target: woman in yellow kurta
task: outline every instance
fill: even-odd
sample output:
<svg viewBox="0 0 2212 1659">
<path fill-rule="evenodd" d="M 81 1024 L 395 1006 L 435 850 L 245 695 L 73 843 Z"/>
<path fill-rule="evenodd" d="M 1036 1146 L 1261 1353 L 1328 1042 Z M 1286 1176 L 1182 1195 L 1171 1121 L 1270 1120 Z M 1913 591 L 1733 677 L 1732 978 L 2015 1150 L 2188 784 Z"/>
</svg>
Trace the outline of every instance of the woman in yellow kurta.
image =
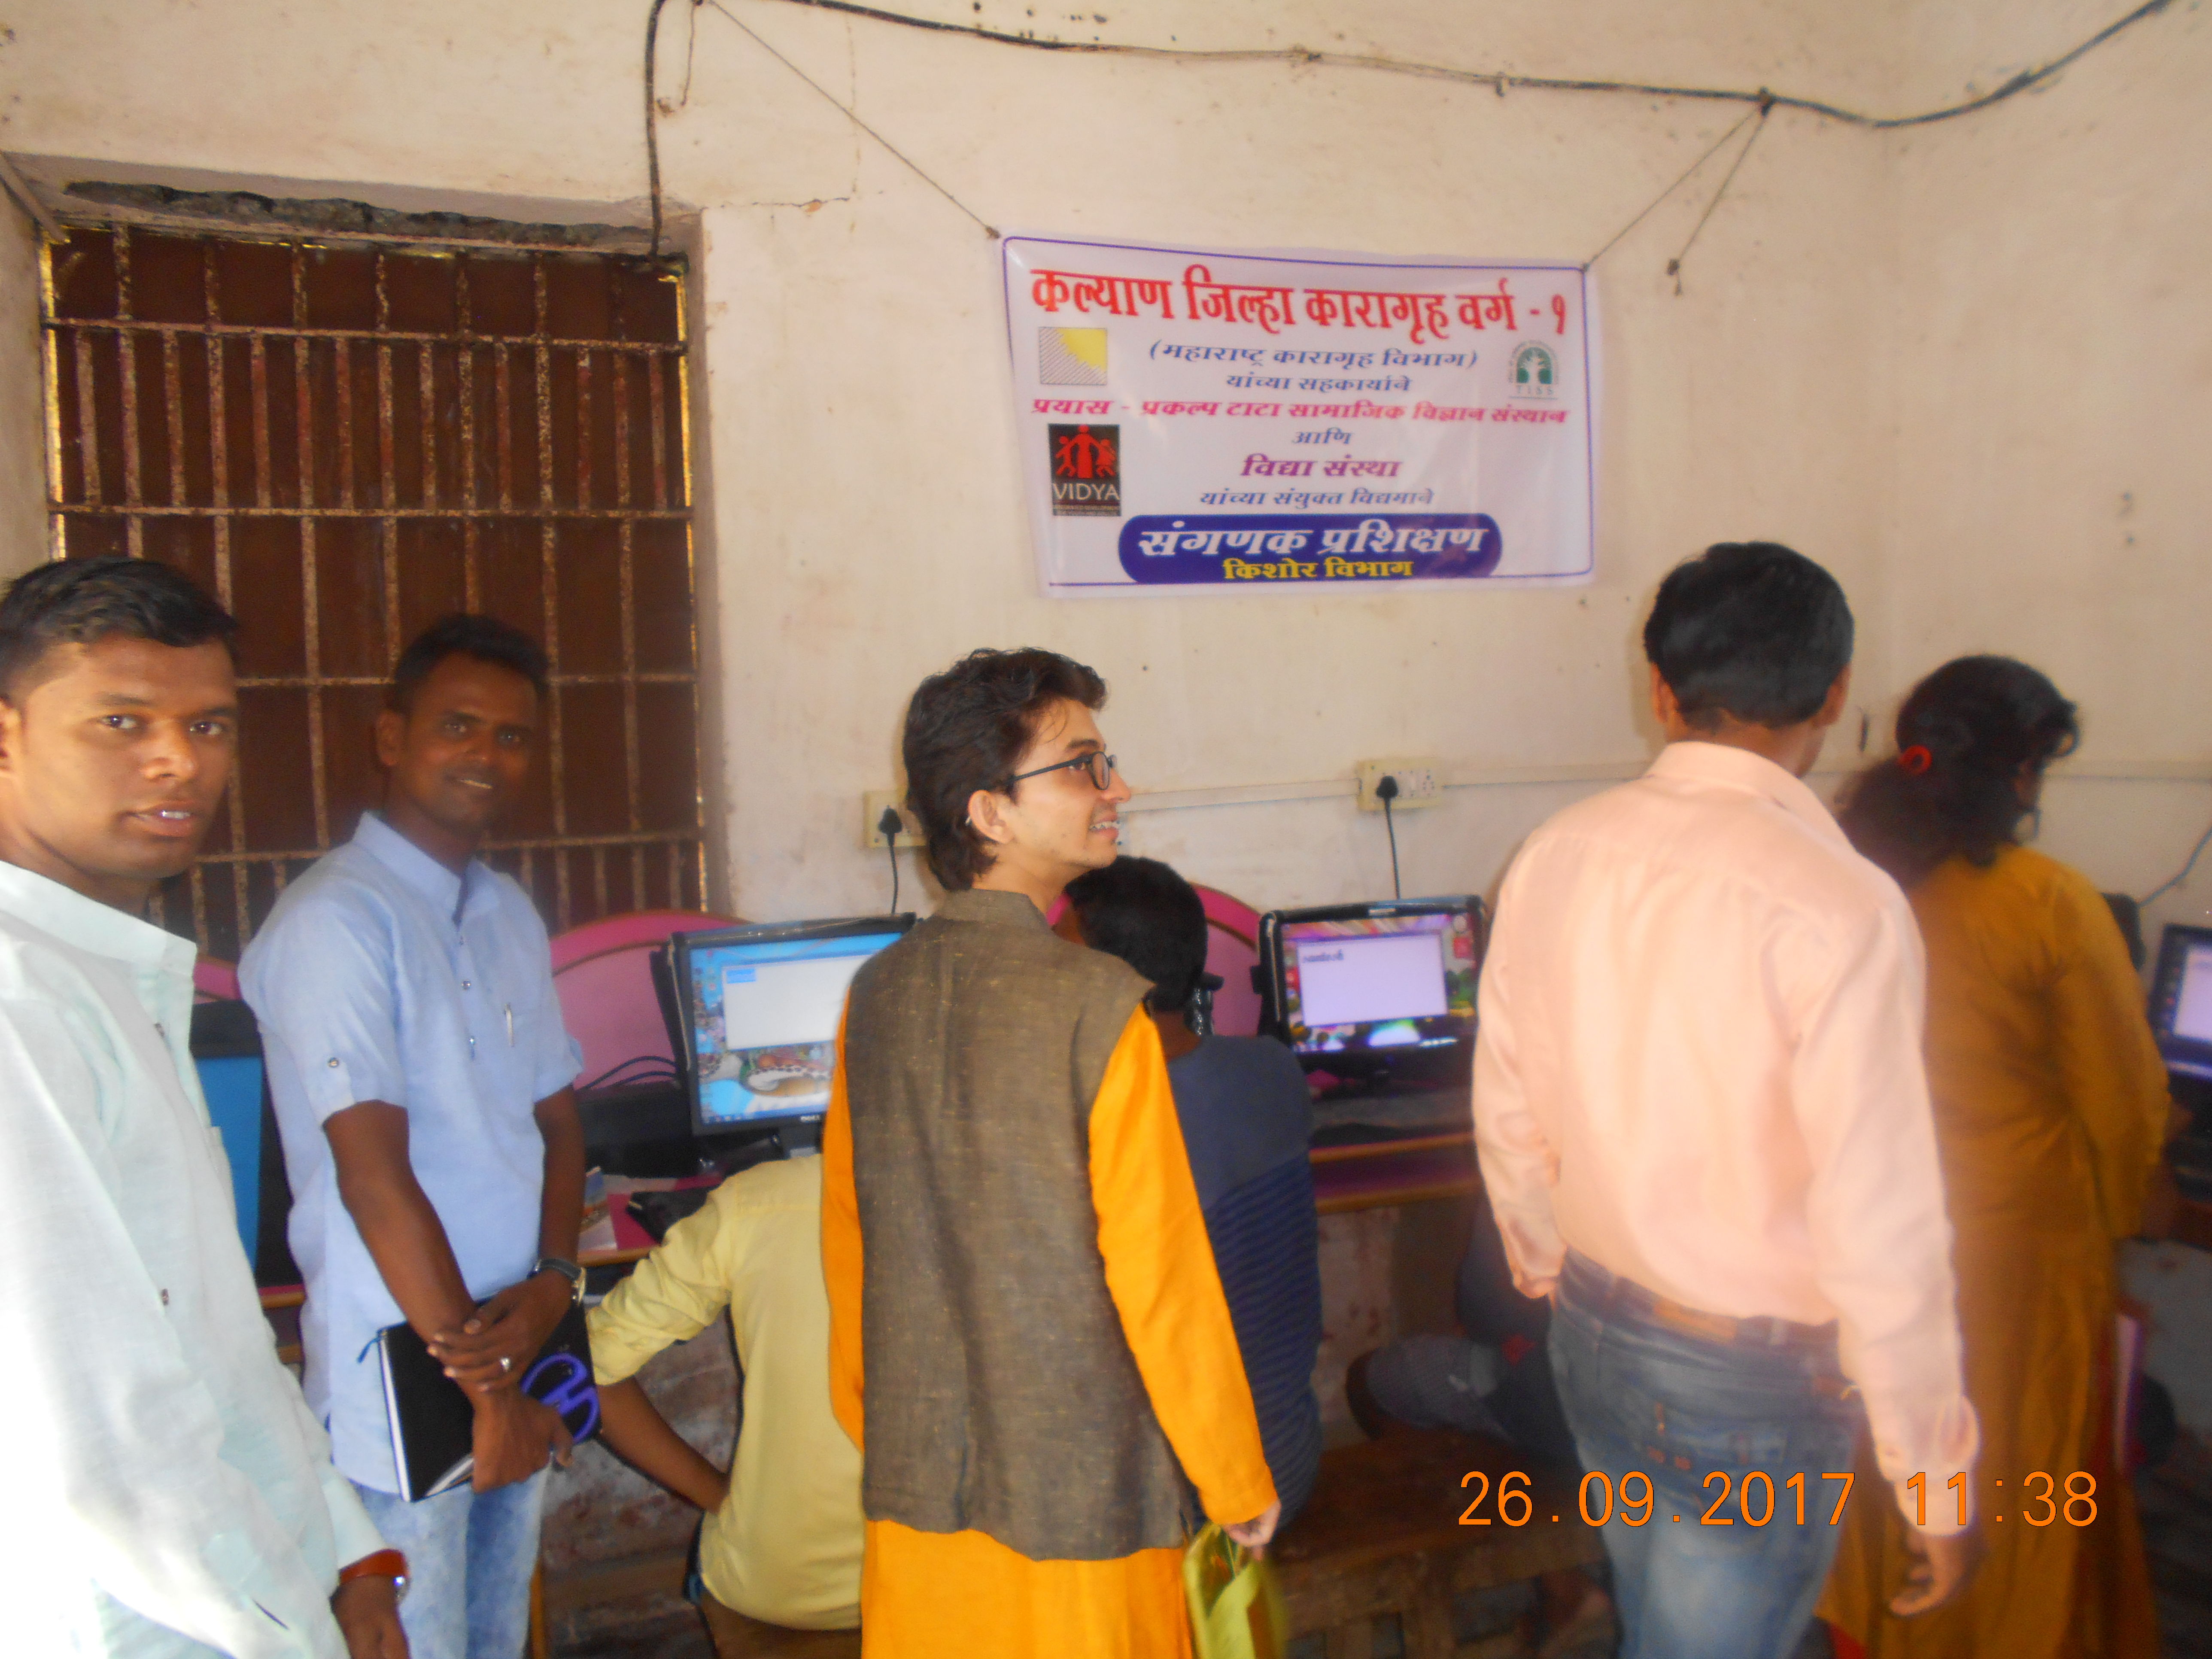
<svg viewBox="0 0 2212 1659">
<path fill-rule="evenodd" d="M 1928 1066 L 1952 1222 L 1968 1390 L 1983 1429 L 1972 1499 L 1989 1553 L 1964 1593 L 1951 1604 L 1908 1621 L 1886 1609 L 1910 1565 L 1899 1516 L 1884 1504 L 1853 1504 L 1822 1612 L 1845 1640 L 1881 1659 L 2154 1659 L 2158 1647 L 2145 1555 L 2131 1489 L 2114 1448 L 2116 1244 L 2136 1232 L 2169 1110 L 2165 1073 L 2148 1029 L 2139 982 L 2110 910 L 2091 883 L 2075 870 L 2015 843 L 2017 824 L 2034 809 L 2045 767 L 2076 741 L 2074 708 L 2040 672 L 2004 658 L 1975 657 L 1948 663 L 1915 689 L 1898 716 L 1899 757 L 1862 776 L 1841 818 L 1855 843 L 1906 887 L 1926 943 L 1929 967 Z M 2085 1504 L 2063 1509 L 2076 1471 L 2094 1480 L 2094 1520 Z M 1929 1504 L 1956 1503 L 1955 1494 L 1931 1489 Z"/>
</svg>

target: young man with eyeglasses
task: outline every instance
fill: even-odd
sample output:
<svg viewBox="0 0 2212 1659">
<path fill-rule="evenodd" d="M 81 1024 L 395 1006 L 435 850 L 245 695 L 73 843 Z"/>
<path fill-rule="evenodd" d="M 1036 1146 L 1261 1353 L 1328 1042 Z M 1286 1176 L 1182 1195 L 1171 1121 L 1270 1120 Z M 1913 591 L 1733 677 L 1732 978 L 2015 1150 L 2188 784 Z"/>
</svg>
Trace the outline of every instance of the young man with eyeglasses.
<svg viewBox="0 0 2212 1659">
<path fill-rule="evenodd" d="M 831 1386 L 837 1414 L 862 1450 L 866 1539 L 860 1603 L 866 1651 L 907 1659 L 1104 1659 L 1185 1651 L 1188 1636 L 1179 1576 L 1188 1475 L 1205 1510 L 1250 1547 L 1265 1547 L 1279 1514 L 1237 1345 L 1185 1152 L 1146 981 L 1124 963 L 1055 937 L 1045 915 L 1073 878 L 1115 860 L 1126 787 L 1093 718 L 1106 693 L 1097 673 L 1054 653 L 979 651 L 921 684 L 908 708 L 903 744 L 909 796 L 945 898 L 934 915 L 862 967 L 850 994 L 823 1143 L 823 1255 L 831 1304 Z"/>
</svg>

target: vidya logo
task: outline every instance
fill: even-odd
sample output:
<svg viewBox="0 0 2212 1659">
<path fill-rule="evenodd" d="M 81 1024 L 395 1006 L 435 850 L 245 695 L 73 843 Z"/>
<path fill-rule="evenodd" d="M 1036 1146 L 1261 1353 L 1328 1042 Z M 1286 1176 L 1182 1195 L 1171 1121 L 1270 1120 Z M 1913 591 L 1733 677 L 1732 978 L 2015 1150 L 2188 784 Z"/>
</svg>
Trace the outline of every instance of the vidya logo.
<svg viewBox="0 0 2212 1659">
<path fill-rule="evenodd" d="M 1555 360 L 1550 348 L 1535 342 L 1527 342 L 1517 347 L 1511 358 L 1510 395 L 1518 398 L 1547 398 L 1554 396 L 1557 379 Z"/>
<path fill-rule="evenodd" d="M 1085 424 L 1048 426 L 1053 514 L 1063 516 L 1121 516 L 1119 426 Z"/>
</svg>

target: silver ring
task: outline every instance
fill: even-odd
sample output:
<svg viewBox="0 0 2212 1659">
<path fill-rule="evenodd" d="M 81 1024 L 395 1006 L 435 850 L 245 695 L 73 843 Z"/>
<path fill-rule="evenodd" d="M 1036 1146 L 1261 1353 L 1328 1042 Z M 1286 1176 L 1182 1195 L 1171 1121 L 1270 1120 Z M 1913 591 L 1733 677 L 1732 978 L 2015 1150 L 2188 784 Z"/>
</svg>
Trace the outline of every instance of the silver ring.
<svg viewBox="0 0 2212 1659">
<path fill-rule="evenodd" d="M 502 1355 L 500 1358 L 500 1366 L 502 1373 L 511 1372 L 514 1362 L 510 1357 Z"/>
</svg>

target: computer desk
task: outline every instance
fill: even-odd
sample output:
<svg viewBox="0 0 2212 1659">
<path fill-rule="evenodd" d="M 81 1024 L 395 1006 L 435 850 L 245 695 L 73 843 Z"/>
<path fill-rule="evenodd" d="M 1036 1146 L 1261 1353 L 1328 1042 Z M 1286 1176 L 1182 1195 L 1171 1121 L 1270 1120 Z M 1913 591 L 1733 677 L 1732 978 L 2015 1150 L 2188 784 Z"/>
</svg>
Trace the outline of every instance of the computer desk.
<svg viewBox="0 0 2212 1659">
<path fill-rule="evenodd" d="M 1473 1148 L 1470 1095 L 1464 1086 L 1365 1094 L 1323 1095 L 1312 1109 L 1316 1135 L 1334 1142 L 1311 1149 L 1317 1207 L 1325 1215 L 1472 1194 L 1481 1187 Z M 1376 1139 L 1334 1140 L 1335 1136 L 1375 1133 Z"/>
<path fill-rule="evenodd" d="M 1317 1147 L 1311 1152 L 1317 1211 L 1327 1215 L 1473 1194 L 1481 1188 L 1470 1129 L 1386 1141 Z"/>
<path fill-rule="evenodd" d="M 1469 1129 L 1383 1141 L 1316 1147 L 1311 1151 L 1317 1212 L 1328 1215 L 1474 1194 L 1481 1186 Z M 588 1268 L 632 1264 L 651 1253 L 651 1242 L 634 1243 L 625 1235 L 645 1236 L 626 1214 L 617 1218 L 617 1248 L 580 1253 L 580 1264 Z M 305 1302 L 302 1285 L 263 1287 L 259 1295 L 264 1312 L 294 1309 Z"/>
</svg>

